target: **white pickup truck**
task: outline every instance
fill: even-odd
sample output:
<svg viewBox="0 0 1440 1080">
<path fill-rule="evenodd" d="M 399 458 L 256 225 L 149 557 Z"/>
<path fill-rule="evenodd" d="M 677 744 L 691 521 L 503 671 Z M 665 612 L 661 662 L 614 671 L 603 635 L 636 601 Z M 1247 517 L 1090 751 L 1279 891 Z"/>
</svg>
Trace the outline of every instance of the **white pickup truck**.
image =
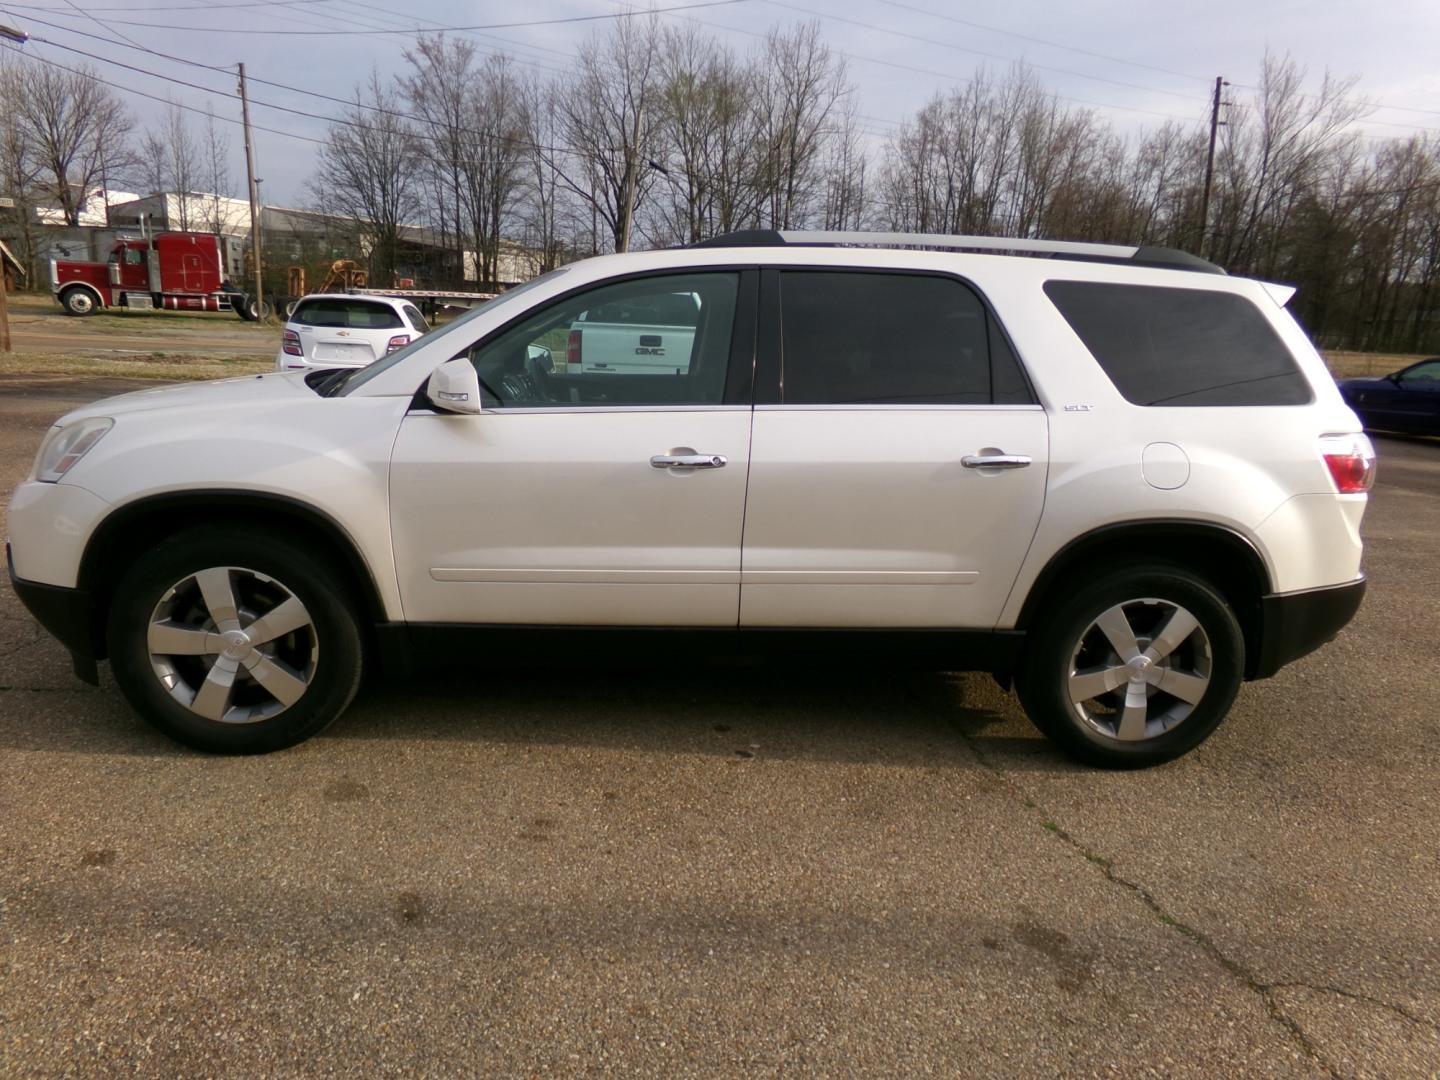
<svg viewBox="0 0 1440 1080">
<path fill-rule="evenodd" d="M 689 368 L 700 310 L 699 298 L 692 292 L 679 292 L 638 297 L 634 299 L 604 304 L 585 312 L 570 327 L 566 350 L 566 371 L 570 374 L 686 374 Z"/>
</svg>

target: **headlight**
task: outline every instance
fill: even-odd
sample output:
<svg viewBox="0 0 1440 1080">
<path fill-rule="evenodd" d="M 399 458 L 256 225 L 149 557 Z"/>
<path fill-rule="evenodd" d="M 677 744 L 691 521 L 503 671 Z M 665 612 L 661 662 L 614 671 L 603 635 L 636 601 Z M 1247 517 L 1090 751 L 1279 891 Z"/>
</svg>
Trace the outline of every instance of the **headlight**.
<svg viewBox="0 0 1440 1080">
<path fill-rule="evenodd" d="M 61 479 L 103 436 L 114 424 L 113 418 L 95 417 L 53 429 L 42 444 L 37 456 L 33 474 L 34 479 L 44 482 L 54 483 Z"/>
</svg>

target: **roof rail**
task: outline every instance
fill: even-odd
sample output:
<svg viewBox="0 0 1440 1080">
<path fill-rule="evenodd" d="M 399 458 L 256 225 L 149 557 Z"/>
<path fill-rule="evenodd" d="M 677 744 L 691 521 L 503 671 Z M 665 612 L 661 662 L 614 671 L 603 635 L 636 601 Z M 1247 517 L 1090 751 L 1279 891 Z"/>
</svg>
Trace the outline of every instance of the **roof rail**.
<svg viewBox="0 0 1440 1080">
<path fill-rule="evenodd" d="M 1083 261 L 1093 261 L 1224 274 L 1223 269 L 1195 255 L 1173 248 L 1017 238 L 909 233 L 775 230 L 755 229 L 724 234 L 689 246 L 695 247 L 856 246 L 897 248 L 901 247 L 1028 255 Z"/>
</svg>

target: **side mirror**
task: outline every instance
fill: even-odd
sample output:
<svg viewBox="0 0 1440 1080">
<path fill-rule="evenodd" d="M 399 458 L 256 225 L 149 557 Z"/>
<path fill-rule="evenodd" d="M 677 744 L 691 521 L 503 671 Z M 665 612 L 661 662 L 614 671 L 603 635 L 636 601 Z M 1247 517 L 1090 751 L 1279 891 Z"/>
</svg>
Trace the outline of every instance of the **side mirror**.
<svg viewBox="0 0 1440 1080">
<path fill-rule="evenodd" d="M 532 344 L 527 347 L 527 366 L 538 366 L 540 370 L 548 374 L 554 372 L 554 362 L 551 350 L 543 346 Z"/>
<path fill-rule="evenodd" d="M 1385 378 L 1397 386 L 1399 386 L 1402 380 L 1401 377 L 1401 373 L 1397 372 L 1386 375 Z"/>
<path fill-rule="evenodd" d="M 481 391 L 477 373 L 467 358 L 461 357 L 445 362 L 433 372 L 427 383 L 426 396 L 430 403 L 440 411 L 459 414 L 479 414 L 482 409 Z"/>
</svg>

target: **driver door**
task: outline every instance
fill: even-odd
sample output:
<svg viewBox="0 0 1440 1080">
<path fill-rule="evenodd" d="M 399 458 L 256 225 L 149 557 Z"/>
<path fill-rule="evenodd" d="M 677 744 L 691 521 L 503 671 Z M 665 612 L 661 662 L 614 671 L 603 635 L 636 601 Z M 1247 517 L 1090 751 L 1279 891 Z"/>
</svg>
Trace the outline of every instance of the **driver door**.
<svg viewBox="0 0 1440 1080">
<path fill-rule="evenodd" d="M 735 626 L 738 619 L 741 539 L 749 459 L 756 275 L 751 271 L 653 275 L 596 286 L 549 304 L 465 351 L 481 379 L 486 406 L 479 415 L 452 415 L 416 408 L 403 421 L 395 444 L 390 481 L 393 542 L 405 616 L 412 623 L 693 626 Z M 566 358 L 571 334 L 599 310 L 687 309 L 675 299 L 684 298 L 692 315 L 687 352 L 666 369 L 629 365 L 622 371 L 586 370 Z"/>
</svg>

